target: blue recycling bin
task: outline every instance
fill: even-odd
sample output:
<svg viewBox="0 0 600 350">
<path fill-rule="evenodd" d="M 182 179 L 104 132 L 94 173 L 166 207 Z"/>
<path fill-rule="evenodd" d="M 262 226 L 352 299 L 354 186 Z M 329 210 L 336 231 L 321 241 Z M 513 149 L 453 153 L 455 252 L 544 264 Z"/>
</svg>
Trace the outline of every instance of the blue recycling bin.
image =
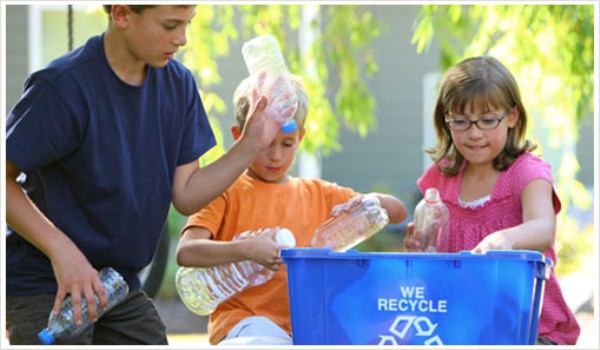
<svg viewBox="0 0 600 350">
<path fill-rule="evenodd" d="M 281 255 L 287 266 L 293 340 L 295 345 L 526 345 L 535 344 L 545 282 L 550 276 L 551 260 L 539 252 L 529 251 L 492 251 L 485 254 L 459 253 L 392 253 L 334 252 L 328 249 L 298 248 L 281 250 Z"/>
</svg>

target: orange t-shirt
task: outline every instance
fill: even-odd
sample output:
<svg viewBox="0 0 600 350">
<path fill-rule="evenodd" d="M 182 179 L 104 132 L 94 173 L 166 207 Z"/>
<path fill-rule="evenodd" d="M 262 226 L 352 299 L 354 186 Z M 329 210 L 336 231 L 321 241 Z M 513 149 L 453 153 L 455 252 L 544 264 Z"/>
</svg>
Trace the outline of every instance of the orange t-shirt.
<svg viewBox="0 0 600 350">
<path fill-rule="evenodd" d="M 192 226 L 200 226 L 209 230 L 215 240 L 230 241 L 237 234 L 245 231 L 278 226 L 290 229 L 296 238 L 296 247 L 307 247 L 316 228 L 330 217 L 330 212 L 334 206 L 345 202 L 358 194 L 354 190 L 321 180 L 313 179 L 290 178 L 290 182 L 283 184 L 271 184 L 255 180 L 243 174 L 228 190 L 199 212 L 190 217 L 182 232 Z M 291 335 L 291 324 L 287 285 L 287 273 L 284 265 L 281 271 L 275 272 L 273 278 L 263 285 L 248 288 L 220 305 L 210 316 L 208 327 L 210 343 L 217 344 L 242 319 L 253 316 L 263 316 L 270 319 Z"/>
</svg>

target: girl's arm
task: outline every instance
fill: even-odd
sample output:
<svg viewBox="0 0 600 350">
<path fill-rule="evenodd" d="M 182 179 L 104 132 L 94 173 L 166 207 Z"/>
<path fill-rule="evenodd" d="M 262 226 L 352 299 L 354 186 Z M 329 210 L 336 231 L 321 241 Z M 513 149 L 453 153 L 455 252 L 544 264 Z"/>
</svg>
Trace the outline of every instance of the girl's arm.
<svg viewBox="0 0 600 350">
<path fill-rule="evenodd" d="M 272 230 L 256 237 L 239 240 L 229 241 L 222 241 L 212 240 L 210 231 L 203 227 L 189 227 L 183 234 L 179 242 L 177 249 L 177 262 L 179 266 L 208 267 L 246 260 L 251 260 L 275 271 L 280 269 L 282 260 L 279 256 L 279 251 L 282 247 L 277 244 L 274 237 L 278 230 Z"/>
<path fill-rule="evenodd" d="M 552 197 L 553 193 L 552 185 L 546 180 L 539 179 L 531 182 L 526 186 L 521 196 L 523 215 L 523 223 L 519 225 L 496 232 L 488 236 L 480 242 L 473 252 L 480 253 L 484 253 L 489 250 L 533 250 L 542 252 L 548 249 L 552 244 L 554 240 L 555 226 L 555 216 Z"/>
</svg>

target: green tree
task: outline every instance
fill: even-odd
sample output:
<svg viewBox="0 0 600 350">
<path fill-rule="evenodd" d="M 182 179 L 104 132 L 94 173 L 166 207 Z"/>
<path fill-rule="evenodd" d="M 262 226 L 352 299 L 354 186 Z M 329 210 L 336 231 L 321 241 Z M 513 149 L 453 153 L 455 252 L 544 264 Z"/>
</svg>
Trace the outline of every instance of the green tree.
<svg viewBox="0 0 600 350">
<path fill-rule="evenodd" d="M 213 90 L 221 81 L 218 59 L 230 55 L 230 43 L 268 33 L 276 36 L 291 72 L 302 76 L 308 93 L 311 105 L 311 117 L 306 126 L 308 132 L 301 146 L 302 151 L 313 153 L 318 151 L 326 156 L 333 151 L 341 151 L 341 146 L 338 141 L 340 128 L 345 127 L 364 137 L 376 124 L 374 116 L 375 102 L 366 85 L 365 79 L 377 71 L 377 65 L 370 47 L 371 41 L 380 34 L 379 24 L 370 13 L 358 6 L 282 5 L 198 5 L 195 18 L 189 29 L 189 42 L 183 50 L 183 63 L 201 78 L 204 102 L 211 118 L 211 122 L 222 146 L 222 128 L 215 116 L 226 112 L 227 106 Z M 315 30 L 316 36 L 311 45 L 302 51 L 298 38 L 300 31 Z M 201 163 L 211 162 L 225 151 L 221 146 L 201 159 Z M 309 8 L 316 14 L 308 24 L 302 25 L 302 20 Z M 242 23 L 241 29 L 233 23 Z"/>
<path fill-rule="evenodd" d="M 345 127 L 363 137 L 376 126 L 375 111 L 375 100 L 367 88 L 365 79 L 377 71 L 377 64 L 370 45 L 373 39 L 380 35 L 380 25 L 370 12 L 359 6 L 281 5 L 198 5 L 195 16 L 188 30 L 188 43 L 182 50 L 182 62 L 200 78 L 203 101 L 217 140 L 217 146 L 198 160 L 202 166 L 217 159 L 225 152 L 223 130 L 218 117 L 227 114 L 227 105 L 214 90 L 222 82 L 218 60 L 231 54 L 230 47 L 232 43 L 246 40 L 262 34 L 272 34 L 277 38 L 291 72 L 302 76 L 309 97 L 311 114 L 306 124 L 307 133 L 301 145 L 301 151 L 312 154 L 319 152 L 325 156 L 342 148 L 338 140 L 340 128 Z M 176 235 L 186 219 L 172 208 L 168 217 L 169 232 Z M 317 34 L 309 47 L 302 49 L 299 43 L 300 32 L 311 30 Z M 306 24 L 302 25 L 303 17 L 309 13 L 316 14 Z"/>
<path fill-rule="evenodd" d="M 566 214 L 568 206 L 573 205 L 586 209 L 592 204 L 591 196 L 576 178 L 580 166 L 573 149 L 578 137 L 579 126 L 583 119 L 591 117 L 593 111 L 594 35 L 594 5 L 430 5 L 422 7 L 417 19 L 413 40 L 419 53 L 428 48 L 435 38 L 439 44 L 443 71 L 465 58 L 487 54 L 496 57 L 509 67 L 518 80 L 525 103 L 531 118 L 528 134 L 545 154 L 556 153 L 558 167 L 556 184 L 563 206 L 558 222 L 557 250 L 561 263 L 559 272 L 569 272 L 579 267 L 582 258 L 593 255 L 593 227 L 578 228 L 574 220 Z"/>
</svg>

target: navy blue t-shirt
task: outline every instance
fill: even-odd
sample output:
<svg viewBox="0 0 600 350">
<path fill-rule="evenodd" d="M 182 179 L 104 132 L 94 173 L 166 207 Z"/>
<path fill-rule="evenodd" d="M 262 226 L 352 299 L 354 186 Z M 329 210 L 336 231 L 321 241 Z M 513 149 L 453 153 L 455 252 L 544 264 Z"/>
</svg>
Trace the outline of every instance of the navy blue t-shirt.
<svg viewBox="0 0 600 350">
<path fill-rule="evenodd" d="M 18 166 L 26 176 L 22 185 L 39 209 L 77 245 L 96 269 L 111 266 L 119 271 L 134 289 L 139 287 L 138 272 L 152 260 L 172 199 L 172 184 L 176 167 L 194 161 L 214 145 L 215 141 L 192 74 L 177 61 L 172 60 L 163 68 L 147 67 L 146 78 L 142 86 L 131 86 L 120 80 L 110 67 L 104 54 L 103 35 L 91 37 L 84 46 L 54 61 L 46 68 L 31 75 L 26 81 L 23 95 L 7 118 L 6 158 Z M 6 243 L 7 295 L 28 295 L 56 292 L 57 286 L 49 259 L 40 251 L 9 228 Z"/>
</svg>

